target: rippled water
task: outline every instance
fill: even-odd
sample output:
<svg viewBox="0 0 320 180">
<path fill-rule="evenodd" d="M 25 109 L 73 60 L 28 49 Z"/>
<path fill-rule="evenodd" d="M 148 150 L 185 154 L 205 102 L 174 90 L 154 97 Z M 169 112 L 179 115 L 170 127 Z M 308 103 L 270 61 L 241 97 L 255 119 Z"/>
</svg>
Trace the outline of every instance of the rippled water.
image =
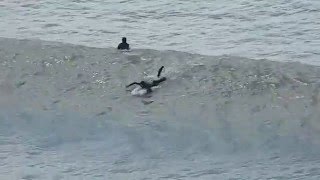
<svg viewBox="0 0 320 180">
<path fill-rule="evenodd" d="M 320 2 L 316 0 L 268 0 L 235 0 L 171 1 L 167 0 L 151 1 L 56 0 L 0 0 L 0 37 L 12 37 L 16 39 L 0 39 L 0 179 L 168 179 L 320 179 L 319 135 L 320 67 L 294 63 L 276 63 L 268 60 L 295 61 L 320 65 Z M 164 74 L 168 79 L 148 100 L 155 101 L 147 105 L 143 99 L 130 96 L 130 92 L 125 91 L 125 85 L 133 81 L 139 81 L 147 75 L 152 76 L 162 64 L 166 67 Z M 122 36 L 126 36 L 134 51 L 122 53 L 112 48 L 118 44 Z M 36 38 L 85 45 L 79 46 L 42 41 L 16 40 L 18 38 L 28 39 Z M 217 56 L 205 56 L 180 52 L 184 51 Z M 254 61 L 245 57 L 260 59 L 266 60 Z M 87 46 L 105 47 L 103 49 L 86 47 Z M 165 49 L 178 51 L 155 51 Z"/>
<path fill-rule="evenodd" d="M 320 176 L 320 139 L 320 80 L 320 67 L 297 63 L 284 63 L 265 60 L 258 61 L 234 56 L 205 56 L 173 51 L 137 50 L 130 52 L 123 52 L 110 48 L 96 48 L 52 42 L 0 38 L 0 179 L 30 179 L 34 180 L 53 179 L 138 179 L 191 179 L 241 179 L 245 180 L 268 179 L 306 179 L 317 180 Z M 126 91 L 125 86 L 133 81 L 138 81 L 147 75 L 151 77 L 155 75 L 160 65 L 166 66 L 163 75 L 169 79 L 153 92 L 152 97 L 132 97 L 130 91 Z"/>
<path fill-rule="evenodd" d="M 281 61 L 297 61 L 314 64 L 319 64 L 320 46 L 320 2 L 316 0 L 282 0 L 278 1 L 244 0 L 229 0 L 177 1 L 164 0 L 152 1 L 143 0 L 139 1 L 93 0 L 95 1 L 75 0 L 71 1 L 63 0 L 52 1 L 46 0 L 41 1 L 35 0 L 22 1 L 0 0 L 0 36 L 4 37 L 27 38 L 38 38 L 49 40 L 60 41 L 99 47 L 115 47 L 122 36 L 127 36 L 130 44 L 134 48 L 166 49 L 213 55 L 220 55 L 224 54 L 259 59 L 263 58 Z"/>
</svg>

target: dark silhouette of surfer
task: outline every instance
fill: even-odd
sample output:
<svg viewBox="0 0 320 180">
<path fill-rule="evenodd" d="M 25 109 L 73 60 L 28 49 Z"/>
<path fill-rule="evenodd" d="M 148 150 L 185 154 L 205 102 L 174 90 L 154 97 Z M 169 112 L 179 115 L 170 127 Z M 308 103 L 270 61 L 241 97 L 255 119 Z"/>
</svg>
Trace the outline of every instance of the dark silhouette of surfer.
<svg viewBox="0 0 320 180">
<path fill-rule="evenodd" d="M 157 86 L 162 82 L 166 80 L 166 77 L 163 77 L 157 80 L 153 80 L 150 84 L 149 82 L 141 81 L 140 83 L 136 82 L 134 82 L 126 86 L 126 88 L 127 88 L 133 85 L 139 85 L 142 89 L 146 89 L 147 90 L 147 94 L 151 93 L 152 91 L 152 89 L 151 88 L 155 86 Z M 158 71 L 157 77 L 159 78 L 164 67 L 163 65 Z"/>
<path fill-rule="evenodd" d="M 127 44 L 127 40 L 126 37 L 123 37 L 122 39 L 122 43 L 119 44 L 117 48 L 117 49 L 122 50 L 129 50 L 130 48 L 128 42 Z"/>
</svg>

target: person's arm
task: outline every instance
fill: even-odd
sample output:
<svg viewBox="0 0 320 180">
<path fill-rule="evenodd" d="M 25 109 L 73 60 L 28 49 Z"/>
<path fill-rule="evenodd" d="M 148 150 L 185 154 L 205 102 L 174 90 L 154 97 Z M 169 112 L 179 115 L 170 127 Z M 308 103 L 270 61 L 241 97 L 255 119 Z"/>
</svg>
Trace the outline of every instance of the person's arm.
<svg viewBox="0 0 320 180">
<path fill-rule="evenodd" d="M 141 86 L 141 84 L 136 82 L 134 82 L 130 84 L 125 87 L 127 88 L 133 85 L 137 85 Z"/>
<path fill-rule="evenodd" d="M 158 71 L 157 77 L 159 78 L 164 67 L 165 66 L 161 66 L 161 67 Z"/>
</svg>

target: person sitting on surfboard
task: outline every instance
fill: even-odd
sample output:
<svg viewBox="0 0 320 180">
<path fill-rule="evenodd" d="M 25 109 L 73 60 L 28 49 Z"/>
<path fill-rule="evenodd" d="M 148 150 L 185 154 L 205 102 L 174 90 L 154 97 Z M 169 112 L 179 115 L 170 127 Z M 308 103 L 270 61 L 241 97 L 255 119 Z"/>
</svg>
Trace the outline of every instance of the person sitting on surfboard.
<svg viewBox="0 0 320 180">
<path fill-rule="evenodd" d="M 127 88 L 133 85 L 139 85 L 141 88 L 146 90 L 146 94 L 151 93 L 152 91 L 151 87 L 157 86 L 162 82 L 166 80 L 166 77 L 163 77 L 157 80 L 153 80 L 150 84 L 149 82 L 141 81 L 140 83 L 136 82 L 134 82 L 126 86 L 126 88 Z M 159 78 L 164 67 L 163 65 L 158 71 L 157 77 Z"/>
<path fill-rule="evenodd" d="M 122 50 L 129 50 L 130 49 L 129 45 L 126 41 L 126 37 L 123 37 L 122 39 L 122 43 L 119 44 L 117 48 L 117 49 Z"/>
</svg>

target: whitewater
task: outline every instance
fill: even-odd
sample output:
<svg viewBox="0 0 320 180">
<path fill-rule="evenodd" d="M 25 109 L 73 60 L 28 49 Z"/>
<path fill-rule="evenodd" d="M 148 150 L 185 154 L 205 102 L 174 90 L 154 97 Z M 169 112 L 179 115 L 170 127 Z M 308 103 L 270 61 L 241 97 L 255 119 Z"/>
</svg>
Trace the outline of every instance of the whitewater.
<svg viewBox="0 0 320 180">
<path fill-rule="evenodd" d="M 297 179 L 320 180 L 320 112 L 319 21 L 320 3 L 315 0 L 250 1 L 246 0 L 232 1 L 210 0 L 196 1 L 128 1 L 74 0 L 40 1 L 36 0 L 18 1 L 0 0 L 0 179 L 44 180 L 83 179 L 139 180 L 178 179 L 188 180 L 237 179 Z M 138 97 L 130 95 L 133 88 L 125 88 L 130 82 L 154 79 L 160 66 L 166 67 L 162 75 L 168 79 L 153 91 L 150 97 Z M 124 35 L 133 49 L 127 53 L 114 49 Z"/>
</svg>

